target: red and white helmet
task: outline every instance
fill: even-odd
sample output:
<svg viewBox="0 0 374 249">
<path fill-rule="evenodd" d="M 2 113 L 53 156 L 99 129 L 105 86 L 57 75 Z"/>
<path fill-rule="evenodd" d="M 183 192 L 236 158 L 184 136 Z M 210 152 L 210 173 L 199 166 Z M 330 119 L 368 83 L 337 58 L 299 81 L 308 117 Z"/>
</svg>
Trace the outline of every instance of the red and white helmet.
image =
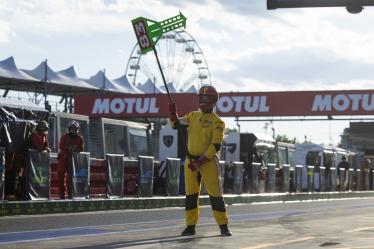
<svg viewBox="0 0 374 249">
<path fill-rule="evenodd" d="M 209 85 L 205 85 L 200 88 L 198 92 L 199 107 L 201 111 L 206 112 L 212 110 L 215 106 L 219 98 L 219 95 L 217 91 L 213 86 Z"/>
<path fill-rule="evenodd" d="M 71 120 L 70 122 L 69 120 L 68 127 L 69 132 L 73 132 L 75 133 L 79 130 L 80 126 L 78 122 L 74 120 Z"/>
<path fill-rule="evenodd" d="M 74 120 L 70 120 L 72 121 L 69 121 L 68 126 L 68 128 L 78 128 L 76 129 L 80 128 L 80 126 L 78 122 Z"/>
</svg>

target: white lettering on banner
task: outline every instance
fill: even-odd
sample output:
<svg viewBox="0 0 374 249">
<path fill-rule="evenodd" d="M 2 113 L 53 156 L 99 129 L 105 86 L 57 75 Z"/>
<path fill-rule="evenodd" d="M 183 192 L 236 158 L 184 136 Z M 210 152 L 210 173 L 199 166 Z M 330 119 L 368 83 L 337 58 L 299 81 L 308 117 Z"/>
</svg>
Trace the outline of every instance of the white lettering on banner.
<svg viewBox="0 0 374 249">
<path fill-rule="evenodd" d="M 227 112 L 231 111 L 233 107 L 233 103 L 232 99 L 228 96 L 224 96 L 220 98 L 217 104 L 217 107 L 219 111 L 223 112 Z"/>
<path fill-rule="evenodd" d="M 359 101 L 361 100 L 362 96 L 361 94 L 352 94 L 348 95 L 349 97 L 352 101 L 352 109 L 353 111 L 357 111 L 359 108 Z"/>
<path fill-rule="evenodd" d="M 157 102 L 156 98 L 153 97 L 149 98 L 115 98 L 111 100 L 109 98 L 101 99 L 95 99 L 94 105 L 92 109 L 92 114 L 108 114 L 112 113 L 116 114 L 125 113 L 131 114 L 136 113 L 142 114 L 149 113 L 158 113 L 159 109 L 157 106 Z"/>
<path fill-rule="evenodd" d="M 235 112 L 241 112 L 242 102 L 243 104 L 244 98 L 243 96 L 233 96 L 232 98 L 235 102 L 236 103 L 235 106 Z"/>
<path fill-rule="evenodd" d="M 127 106 L 126 114 L 127 113 L 133 113 L 133 108 L 136 101 L 136 99 L 134 98 L 128 98 L 123 100 L 126 102 Z"/>
<path fill-rule="evenodd" d="M 331 95 L 326 95 L 324 96 L 320 95 L 316 95 L 313 102 L 312 111 L 331 111 Z"/>
<path fill-rule="evenodd" d="M 107 98 L 103 99 L 96 99 L 94 105 L 92 112 L 92 114 L 98 114 L 109 113 L 109 99 Z"/>
<path fill-rule="evenodd" d="M 325 95 L 316 95 L 313 102 L 312 109 L 313 112 L 324 111 L 341 111 L 339 112 L 346 111 L 357 111 L 361 109 L 365 111 L 374 111 L 374 94 L 339 94 L 335 96 L 328 94 Z"/>
<path fill-rule="evenodd" d="M 337 111 L 344 111 L 348 109 L 350 105 L 350 101 L 347 96 L 343 94 L 338 94 L 340 95 L 336 95 L 333 99 L 333 105 Z"/>
<path fill-rule="evenodd" d="M 118 98 L 116 98 L 111 101 L 110 108 L 111 112 L 115 113 L 116 114 L 122 113 L 124 111 L 125 105 L 125 104 L 122 99 Z"/>
<path fill-rule="evenodd" d="M 157 107 L 156 106 L 156 98 L 151 98 L 150 101 L 150 105 L 149 112 L 152 113 L 157 113 L 159 112 L 159 108 Z"/>
<path fill-rule="evenodd" d="M 259 98 L 259 96 L 255 96 L 254 95 L 253 100 L 251 103 L 251 96 L 247 96 L 249 97 L 246 97 L 245 106 L 244 104 L 244 109 L 248 112 L 254 112 L 258 109 L 259 103 L 260 96 Z M 250 104 L 252 103 L 252 105 Z"/>
<path fill-rule="evenodd" d="M 371 95 L 371 100 L 369 105 L 369 94 L 364 94 L 363 96 L 362 107 L 364 110 L 369 111 L 373 111 L 374 109 L 374 103 L 373 98 L 374 100 L 374 94 Z"/>
<path fill-rule="evenodd" d="M 266 105 L 267 98 L 266 96 L 262 96 L 261 95 L 260 100 L 259 112 L 269 112 L 270 109 L 269 106 Z"/>
<path fill-rule="evenodd" d="M 136 109 L 138 112 L 139 113 L 146 113 L 148 110 L 149 102 L 149 98 L 145 98 L 143 102 L 143 106 L 142 103 L 142 99 L 137 99 L 136 102 Z"/>
<path fill-rule="evenodd" d="M 238 113 L 243 111 L 243 103 L 244 105 L 244 111 L 247 112 L 269 112 L 270 108 L 267 104 L 267 96 L 234 96 L 232 97 L 228 96 L 224 96 L 219 99 L 217 106 L 218 111 L 225 113 L 233 111 Z"/>
</svg>

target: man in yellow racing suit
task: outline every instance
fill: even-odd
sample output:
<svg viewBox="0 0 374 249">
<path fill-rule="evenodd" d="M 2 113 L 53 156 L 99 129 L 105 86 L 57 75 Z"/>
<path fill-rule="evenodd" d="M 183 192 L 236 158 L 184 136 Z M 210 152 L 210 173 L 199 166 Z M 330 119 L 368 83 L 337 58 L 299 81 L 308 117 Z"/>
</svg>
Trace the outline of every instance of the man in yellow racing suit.
<svg viewBox="0 0 374 249">
<path fill-rule="evenodd" d="M 187 226 L 181 234 L 183 236 L 195 235 L 195 227 L 197 223 L 199 215 L 199 196 L 202 179 L 209 195 L 212 208 L 215 219 L 220 228 L 221 236 L 231 236 L 232 234 L 228 227 L 228 218 L 223 197 L 223 192 L 219 178 L 220 171 L 219 169 L 217 153 L 220 149 L 224 134 L 225 124 L 213 110 L 218 100 L 218 93 L 215 88 L 209 85 L 201 87 L 198 93 L 199 105 L 200 110 L 191 112 L 182 117 L 178 118 L 176 105 L 173 103 L 169 104 L 170 120 L 172 128 L 177 129 L 187 125 L 188 129 L 188 134 L 187 155 L 184 166 L 186 196 L 185 213 Z"/>
</svg>

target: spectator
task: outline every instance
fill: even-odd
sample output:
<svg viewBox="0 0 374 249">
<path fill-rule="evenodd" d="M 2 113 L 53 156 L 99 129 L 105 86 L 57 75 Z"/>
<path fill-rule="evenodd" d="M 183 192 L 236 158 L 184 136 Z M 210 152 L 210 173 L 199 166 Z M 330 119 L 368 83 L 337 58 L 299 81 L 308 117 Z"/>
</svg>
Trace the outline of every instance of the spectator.
<svg viewBox="0 0 374 249">
<path fill-rule="evenodd" d="M 261 163 L 261 167 L 265 167 L 266 166 L 264 160 L 264 153 L 260 153 L 256 152 L 256 154 L 254 156 L 254 162 L 259 163 Z"/>
<path fill-rule="evenodd" d="M 337 167 L 338 173 L 339 175 L 340 173 L 340 168 L 344 168 L 346 173 L 349 169 L 349 166 L 350 168 L 348 161 L 347 163 L 347 159 L 346 156 L 342 156 L 342 160 L 341 161 L 338 165 Z"/>
<path fill-rule="evenodd" d="M 26 176 L 27 156 L 27 152 L 29 148 L 29 144 L 31 133 L 32 127 L 35 127 L 31 123 L 23 120 L 15 122 L 8 122 L 8 135 L 11 135 L 6 139 L 8 140 L 6 153 L 5 154 L 5 199 L 10 200 L 24 200 L 28 199 L 26 192 Z"/>
<path fill-rule="evenodd" d="M 366 182 L 366 176 L 365 178 L 366 173 L 364 172 L 369 172 L 371 161 L 369 158 L 365 158 L 364 163 L 361 167 L 362 174 L 360 176 L 361 185 L 361 189 L 359 190 L 366 190 L 366 187 L 369 183 Z"/>
<path fill-rule="evenodd" d="M 78 133 L 80 127 L 78 121 L 73 120 L 68 123 L 68 132 L 63 135 L 60 139 L 59 146 L 60 151 L 58 155 L 58 164 L 57 168 L 58 174 L 58 186 L 60 199 L 65 199 L 65 193 L 70 197 L 71 193 L 70 192 L 70 175 L 72 164 L 71 166 L 72 160 L 72 152 L 82 152 L 84 149 L 84 141 L 82 136 Z M 65 179 L 67 183 L 65 190 Z"/>
<path fill-rule="evenodd" d="M 340 175 L 340 169 L 343 168 L 345 169 L 344 174 L 344 182 L 340 182 L 339 180 L 339 184 L 344 184 L 344 186 L 346 186 L 348 182 L 347 180 L 348 180 L 347 174 L 350 167 L 349 162 L 348 164 L 346 156 L 342 156 L 342 158 L 341 163 L 340 161 L 337 167 L 337 173 L 339 177 Z"/>
</svg>

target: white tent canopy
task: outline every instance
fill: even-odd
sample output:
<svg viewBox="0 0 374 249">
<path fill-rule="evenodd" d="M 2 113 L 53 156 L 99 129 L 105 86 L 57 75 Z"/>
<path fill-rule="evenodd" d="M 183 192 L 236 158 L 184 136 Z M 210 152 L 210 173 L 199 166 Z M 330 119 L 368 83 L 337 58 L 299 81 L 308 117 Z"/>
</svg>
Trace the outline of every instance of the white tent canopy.
<svg viewBox="0 0 374 249">
<path fill-rule="evenodd" d="M 23 70 L 25 69 L 21 70 L 34 78 L 35 78 L 41 81 L 54 82 L 52 83 L 59 84 L 74 87 L 82 87 L 92 89 L 97 89 L 99 88 L 93 87 L 89 84 L 78 79 L 75 72 L 74 67 L 69 67 L 68 69 L 60 71 L 63 73 L 55 72 L 46 64 L 46 61 L 45 61 L 41 63 L 35 69 L 31 70 Z"/>
<path fill-rule="evenodd" d="M 129 82 L 126 76 L 127 75 L 124 75 L 118 78 L 113 80 L 116 83 L 120 86 L 126 89 L 128 93 L 143 93 L 142 91 L 131 84 Z"/>
<path fill-rule="evenodd" d="M 59 74 L 69 78 L 76 79 L 78 79 L 78 77 L 74 66 L 71 66 L 67 68 L 58 72 Z"/>
<path fill-rule="evenodd" d="M 145 93 L 164 93 L 164 91 L 159 88 L 158 88 L 149 78 L 146 82 L 139 86 L 138 87 L 139 89 Z"/>
<path fill-rule="evenodd" d="M 10 57 L 2 61 L 0 61 L 0 77 L 14 78 L 17 79 L 34 81 L 38 79 L 36 79 L 28 75 L 22 71 L 18 69 L 16 65 L 13 57 Z"/>
<path fill-rule="evenodd" d="M 103 90 L 107 90 L 124 93 L 127 92 L 127 89 L 119 85 L 113 81 L 107 78 L 102 70 L 100 70 L 93 76 L 86 80 L 85 81 L 91 85 Z"/>
<path fill-rule="evenodd" d="M 27 74 L 38 80 L 44 80 L 54 82 L 59 81 L 60 79 L 56 73 L 46 64 L 46 61 L 42 61 L 37 67 L 31 70 L 24 69 L 20 69 Z"/>
<path fill-rule="evenodd" d="M 190 87 L 185 90 L 183 90 L 183 92 L 188 93 L 197 93 L 197 90 L 194 85 L 191 85 Z"/>
<path fill-rule="evenodd" d="M 168 84 L 167 82 L 167 86 L 170 93 L 177 93 L 177 91 L 174 86 L 173 83 L 169 82 Z M 166 92 L 166 89 L 164 85 L 163 85 L 159 88 L 163 91 Z"/>
<path fill-rule="evenodd" d="M 98 89 L 97 87 L 94 87 L 86 82 L 78 78 L 77 73 L 76 75 L 75 67 L 73 66 L 71 66 L 66 69 L 60 71 L 56 73 L 62 81 L 61 82 L 65 84 L 71 85 L 74 84 L 78 86 L 82 86 L 82 87 Z"/>
<path fill-rule="evenodd" d="M 106 92 L 113 93 L 132 93 L 136 94 L 147 93 L 166 93 L 165 86 L 158 87 L 149 79 L 144 83 L 136 87 L 130 83 L 125 75 L 112 80 L 108 79 L 102 71 L 100 71 L 88 79 L 83 79 L 77 75 L 75 68 L 71 66 L 60 71 L 53 71 L 48 65 L 47 61 L 41 62 L 38 66 L 33 69 L 19 69 L 16 65 L 14 57 L 10 57 L 0 62 L 0 89 L 31 92 L 29 91 L 54 95 L 67 96 L 100 93 Z M 195 86 L 190 85 L 188 89 L 176 89 L 172 83 L 168 83 L 168 88 L 170 93 L 183 92 L 197 92 Z"/>
</svg>

